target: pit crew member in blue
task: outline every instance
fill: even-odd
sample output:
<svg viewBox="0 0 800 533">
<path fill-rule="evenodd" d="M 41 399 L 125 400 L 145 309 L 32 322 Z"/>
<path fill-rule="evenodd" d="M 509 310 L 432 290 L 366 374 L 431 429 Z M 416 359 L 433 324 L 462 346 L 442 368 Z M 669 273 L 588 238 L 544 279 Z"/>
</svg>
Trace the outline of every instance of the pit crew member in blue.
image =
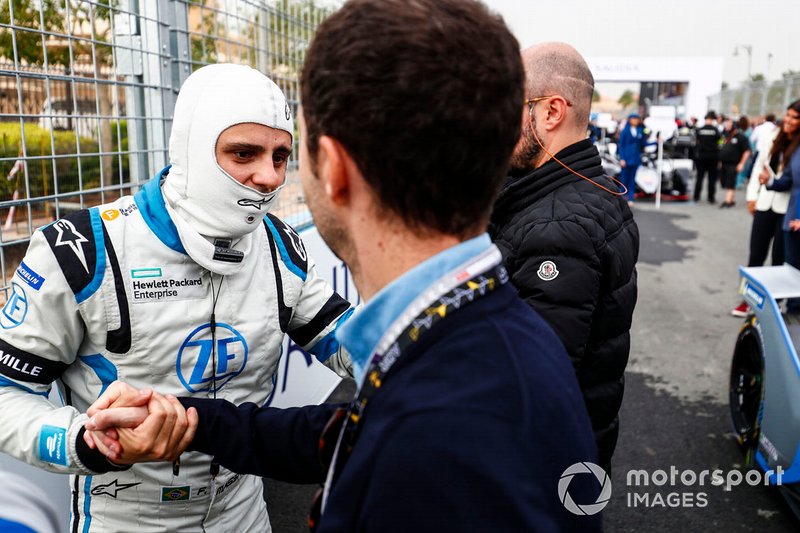
<svg viewBox="0 0 800 533">
<path fill-rule="evenodd" d="M 0 451 L 47 470 L 72 474 L 72 531 L 200 532 L 269 530 L 269 523 L 259 478 L 236 475 L 200 453 L 184 453 L 179 464 L 141 464 L 122 470 L 88 447 L 82 436 L 86 410 L 115 379 L 177 395 L 263 404 L 270 398 L 284 334 L 342 376 L 351 375 L 351 363 L 334 338 L 334 331 L 353 311 L 319 276 L 296 231 L 269 212 L 285 182 L 287 161 L 292 149 L 294 123 L 284 94 L 269 78 L 249 67 L 219 64 L 201 68 L 186 80 L 177 99 L 169 146 L 170 165 L 133 196 L 125 196 L 112 203 L 77 212 L 36 232 L 11 284 L 11 293 L 0 317 Z M 46 399 L 54 380 L 67 406 L 58 408 Z"/>
</svg>

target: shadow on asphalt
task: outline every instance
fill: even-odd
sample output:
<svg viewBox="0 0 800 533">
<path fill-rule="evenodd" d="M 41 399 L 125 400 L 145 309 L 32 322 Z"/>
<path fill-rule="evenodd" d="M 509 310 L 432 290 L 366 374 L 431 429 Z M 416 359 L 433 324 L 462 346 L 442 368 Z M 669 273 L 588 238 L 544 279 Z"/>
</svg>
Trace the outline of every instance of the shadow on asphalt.
<svg viewBox="0 0 800 533">
<path fill-rule="evenodd" d="M 687 253 L 692 247 L 680 241 L 693 241 L 697 238 L 698 232 L 684 229 L 677 226 L 674 221 L 689 219 L 689 215 L 670 213 L 666 213 L 662 211 L 635 210 L 635 219 L 639 228 L 642 241 L 640 248 L 639 263 L 645 263 L 657 266 L 667 262 L 679 262 L 683 261 Z M 657 242 L 657 246 L 649 245 Z"/>
<path fill-rule="evenodd" d="M 800 530 L 800 524 L 775 487 L 750 486 L 745 482 L 726 491 L 722 487 L 710 486 L 710 473 L 704 486 L 694 485 L 684 486 L 680 480 L 680 472 L 691 470 L 698 474 L 702 471 L 720 469 L 724 478 L 732 470 L 742 470 L 745 474 L 744 458 L 731 431 L 728 407 L 710 402 L 686 402 L 654 388 L 652 377 L 640 374 L 627 373 L 625 399 L 620 413 L 621 433 L 612 464 L 612 498 L 604 513 L 605 531 L 610 532 L 660 532 L 747 531 L 780 533 Z M 658 469 L 669 473 L 673 465 L 677 469 L 676 486 L 646 486 L 627 485 L 629 470 L 646 470 L 650 475 Z M 681 498 L 680 506 L 671 508 L 667 502 Z M 641 502 L 644 497 L 650 500 L 648 506 Z M 634 507 L 634 494 L 638 495 L 638 504 Z M 671 492 L 681 495 L 667 497 Z M 700 508 L 701 500 L 708 504 Z M 663 506 L 658 504 L 659 499 L 665 502 Z"/>
</svg>

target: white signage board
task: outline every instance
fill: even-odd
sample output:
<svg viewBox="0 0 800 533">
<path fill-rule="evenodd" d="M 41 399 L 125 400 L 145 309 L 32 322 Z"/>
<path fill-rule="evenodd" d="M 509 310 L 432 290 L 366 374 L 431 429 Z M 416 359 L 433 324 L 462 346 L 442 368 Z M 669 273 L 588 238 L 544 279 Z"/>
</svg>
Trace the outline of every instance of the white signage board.
<svg viewBox="0 0 800 533">
<path fill-rule="evenodd" d="M 676 121 L 676 110 L 674 106 L 651 106 L 649 109 L 649 115 L 645 120 L 645 126 L 654 132 L 661 132 L 663 138 L 670 138 L 677 128 Z"/>
<path fill-rule="evenodd" d="M 613 126 L 616 126 L 616 122 L 613 118 L 611 113 L 602 113 L 597 113 L 596 125 L 600 128 L 608 129 Z"/>
</svg>

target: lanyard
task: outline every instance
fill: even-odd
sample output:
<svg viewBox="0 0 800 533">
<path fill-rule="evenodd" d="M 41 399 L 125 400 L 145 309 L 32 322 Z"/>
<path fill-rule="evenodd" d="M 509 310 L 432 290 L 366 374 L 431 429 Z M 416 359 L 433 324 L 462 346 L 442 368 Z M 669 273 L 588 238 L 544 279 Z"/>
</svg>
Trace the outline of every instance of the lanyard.
<svg viewBox="0 0 800 533">
<path fill-rule="evenodd" d="M 508 281 L 508 274 L 501 262 L 501 254 L 493 244 L 488 250 L 442 277 L 412 302 L 389 328 L 377 345 L 370 359 L 361 388 L 355 400 L 349 405 L 328 472 L 322 498 L 322 511 L 325 506 L 330 489 L 338 477 L 357 440 L 360 424 L 371 400 L 381 388 L 392 370 L 412 346 L 419 342 L 434 325 L 455 311 L 492 292 Z"/>
</svg>

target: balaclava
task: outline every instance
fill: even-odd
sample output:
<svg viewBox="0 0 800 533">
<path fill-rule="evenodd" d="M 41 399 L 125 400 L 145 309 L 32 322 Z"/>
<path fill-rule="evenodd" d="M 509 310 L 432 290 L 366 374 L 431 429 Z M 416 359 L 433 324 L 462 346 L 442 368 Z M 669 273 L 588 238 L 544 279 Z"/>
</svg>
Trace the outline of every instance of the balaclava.
<svg viewBox="0 0 800 533">
<path fill-rule="evenodd" d="M 162 187 L 167 206 L 187 252 L 195 261 L 212 271 L 227 275 L 239 269 L 241 262 L 215 258 L 215 239 L 230 240 L 230 248 L 248 255 L 252 240 L 245 237 L 261 226 L 261 221 L 277 198 L 277 190 L 266 195 L 235 180 L 217 162 L 215 154 L 217 139 L 224 130 L 236 124 L 255 123 L 285 131 L 293 136 L 293 120 L 285 96 L 275 83 L 258 71 L 246 66 L 231 64 L 216 64 L 203 67 L 189 76 L 181 88 L 176 102 L 169 145 L 171 169 Z"/>
</svg>

